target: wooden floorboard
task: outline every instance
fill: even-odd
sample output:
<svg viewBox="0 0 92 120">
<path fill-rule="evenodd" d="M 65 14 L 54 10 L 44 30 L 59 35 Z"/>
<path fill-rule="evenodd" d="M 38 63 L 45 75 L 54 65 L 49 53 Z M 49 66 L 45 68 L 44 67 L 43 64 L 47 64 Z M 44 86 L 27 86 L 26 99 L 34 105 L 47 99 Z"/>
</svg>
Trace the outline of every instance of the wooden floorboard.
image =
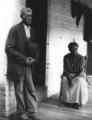
<svg viewBox="0 0 92 120">
<path fill-rule="evenodd" d="M 89 96 L 87 104 L 79 109 L 78 110 L 73 108 L 66 107 L 62 105 L 60 106 L 58 106 L 58 94 L 55 95 L 50 97 L 51 98 L 48 98 L 43 101 L 39 104 L 39 113 L 38 111 L 39 115 L 38 115 L 41 119 L 42 120 L 92 120 L 92 88 L 89 88 Z"/>
<path fill-rule="evenodd" d="M 79 109 L 78 110 L 76 109 L 63 106 L 64 105 L 59 106 L 58 100 L 59 96 L 58 94 L 54 95 L 49 98 L 47 98 L 41 102 L 39 103 L 37 116 L 39 116 L 37 117 L 41 119 L 39 120 L 92 120 L 92 88 L 90 88 L 88 89 L 89 93 L 89 96 L 87 104 Z M 16 116 L 10 119 L 1 119 L 4 120 L 20 120 L 18 116 L 14 115 Z M 33 119 L 28 119 L 31 120 Z"/>
</svg>

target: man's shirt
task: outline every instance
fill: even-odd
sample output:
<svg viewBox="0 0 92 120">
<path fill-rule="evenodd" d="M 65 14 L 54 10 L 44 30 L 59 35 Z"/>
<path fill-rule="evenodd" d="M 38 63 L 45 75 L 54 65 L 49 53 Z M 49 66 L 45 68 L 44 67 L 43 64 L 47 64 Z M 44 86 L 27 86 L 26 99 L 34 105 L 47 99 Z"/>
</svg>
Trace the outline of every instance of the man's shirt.
<svg viewBox="0 0 92 120">
<path fill-rule="evenodd" d="M 24 28 L 26 35 L 27 38 L 29 39 L 31 37 L 30 33 L 31 27 L 30 26 L 26 26 L 24 23 Z"/>
</svg>

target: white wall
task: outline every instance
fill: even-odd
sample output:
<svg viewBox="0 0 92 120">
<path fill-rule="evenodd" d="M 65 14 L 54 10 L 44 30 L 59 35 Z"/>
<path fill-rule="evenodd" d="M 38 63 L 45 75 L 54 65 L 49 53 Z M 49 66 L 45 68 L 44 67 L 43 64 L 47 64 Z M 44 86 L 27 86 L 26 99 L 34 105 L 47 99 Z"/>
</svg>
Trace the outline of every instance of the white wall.
<svg viewBox="0 0 92 120">
<path fill-rule="evenodd" d="M 48 23 L 47 40 L 47 60 L 46 69 L 46 83 L 48 90 L 48 96 L 50 96 L 58 92 L 59 92 L 60 86 L 60 81 L 61 81 L 60 77 L 62 73 L 63 69 L 63 57 L 68 51 L 67 45 L 71 42 L 72 42 L 74 37 L 75 41 L 79 43 L 79 53 L 83 54 L 81 55 L 86 55 L 86 42 L 83 41 L 83 18 L 81 18 L 80 24 L 78 28 L 76 25 L 76 19 L 72 18 L 70 10 L 70 0 L 49 0 L 48 3 Z"/>
</svg>

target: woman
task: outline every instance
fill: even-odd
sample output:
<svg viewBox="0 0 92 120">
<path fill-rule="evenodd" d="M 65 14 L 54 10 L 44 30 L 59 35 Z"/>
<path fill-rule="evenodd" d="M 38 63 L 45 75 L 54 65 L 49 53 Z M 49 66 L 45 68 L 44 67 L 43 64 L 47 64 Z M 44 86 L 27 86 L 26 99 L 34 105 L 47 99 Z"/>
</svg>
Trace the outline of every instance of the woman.
<svg viewBox="0 0 92 120">
<path fill-rule="evenodd" d="M 85 67 L 85 61 L 84 57 L 79 54 L 78 53 L 78 44 L 75 42 L 71 42 L 70 44 L 69 42 L 68 48 L 70 52 L 71 53 L 66 54 L 64 57 L 64 67 L 63 74 L 61 78 L 62 79 L 61 83 L 61 87 L 60 96 L 62 102 L 66 104 L 65 105 L 71 106 L 78 109 L 79 107 L 80 106 L 86 104 L 86 103 L 88 99 L 88 95 L 87 84 L 86 80 Z"/>
</svg>

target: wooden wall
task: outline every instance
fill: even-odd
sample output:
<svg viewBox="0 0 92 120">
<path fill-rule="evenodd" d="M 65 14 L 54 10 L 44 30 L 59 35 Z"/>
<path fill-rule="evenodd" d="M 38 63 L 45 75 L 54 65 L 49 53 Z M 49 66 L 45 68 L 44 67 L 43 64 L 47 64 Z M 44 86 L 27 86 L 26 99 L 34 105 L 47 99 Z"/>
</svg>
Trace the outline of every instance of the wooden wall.
<svg viewBox="0 0 92 120">
<path fill-rule="evenodd" d="M 75 41 L 79 43 L 79 53 L 83 54 L 81 55 L 86 55 L 86 43 L 83 39 L 83 26 L 84 22 L 83 21 L 83 16 L 80 20 L 80 23 L 78 27 L 76 25 L 76 18 L 72 18 L 71 13 L 71 0 L 48 0 L 48 19 L 47 36 L 47 52 L 46 75 L 46 84 L 48 87 L 48 96 L 49 96 L 59 91 L 60 85 L 60 81 L 61 81 L 60 77 L 62 73 L 63 69 L 63 58 L 64 56 L 68 51 L 67 45 L 75 39 Z"/>
</svg>

